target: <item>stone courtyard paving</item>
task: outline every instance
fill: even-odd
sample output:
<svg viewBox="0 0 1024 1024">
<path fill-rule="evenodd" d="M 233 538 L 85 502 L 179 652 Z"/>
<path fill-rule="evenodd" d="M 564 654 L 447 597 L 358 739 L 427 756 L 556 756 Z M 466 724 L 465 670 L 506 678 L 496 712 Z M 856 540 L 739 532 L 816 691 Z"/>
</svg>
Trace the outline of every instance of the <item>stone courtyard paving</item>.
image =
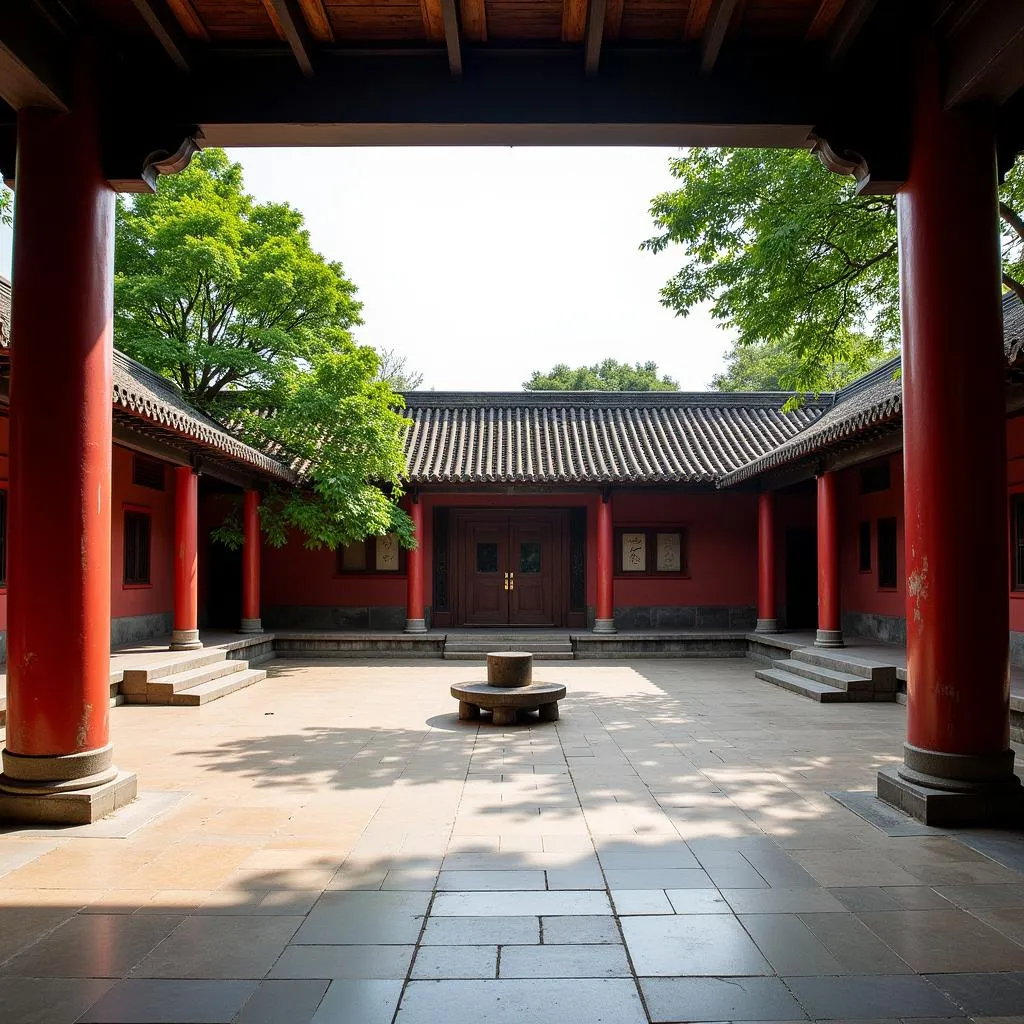
<svg viewBox="0 0 1024 1024">
<path fill-rule="evenodd" d="M 754 680 L 750 661 L 659 661 L 537 664 L 535 676 L 567 685 L 562 721 L 507 728 L 457 721 L 449 683 L 482 677 L 482 667 L 460 663 L 275 662 L 266 681 L 202 708 L 124 707 L 111 712 L 117 760 L 138 771 L 144 798 L 113 820 L 68 833 L 9 830 L 0 835 L 0 1020 L 5 1024 L 93 1022 L 231 1022 L 271 1024 L 636 1024 L 685 1021 L 968 1019 L 1024 1022 L 1024 876 L 946 835 L 890 838 L 828 798 L 827 791 L 873 788 L 876 769 L 899 758 L 906 714 L 895 704 L 820 705 Z"/>
</svg>

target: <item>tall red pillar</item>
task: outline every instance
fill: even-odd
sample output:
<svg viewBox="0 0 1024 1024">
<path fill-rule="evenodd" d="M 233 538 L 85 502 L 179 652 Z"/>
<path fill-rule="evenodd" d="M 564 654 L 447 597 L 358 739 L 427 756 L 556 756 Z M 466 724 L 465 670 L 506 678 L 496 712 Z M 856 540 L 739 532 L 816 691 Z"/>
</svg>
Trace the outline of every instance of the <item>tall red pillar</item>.
<svg viewBox="0 0 1024 1024">
<path fill-rule="evenodd" d="M 774 521 L 775 497 L 773 491 L 762 491 L 758 497 L 758 600 L 756 632 L 767 633 L 777 633 L 775 561 L 775 534 Z"/>
<path fill-rule="evenodd" d="M 844 646 L 841 623 L 839 543 L 838 508 L 836 493 L 836 478 L 834 472 L 826 472 L 817 477 L 817 548 L 818 570 L 818 626 L 814 646 L 825 647 L 839 647 Z"/>
<path fill-rule="evenodd" d="M 423 549 L 424 537 L 422 504 L 415 495 L 408 505 L 408 511 L 413 522 L 417 546 L 407 552 L 407 615 L 405 633 L 422 633 L 426 632 L 423 590 Z"/>
<path fill-rule="evenodd" d="M 243 506 L 242 593 L 242 614 L 240 626 L 240 633 L 262 633 L 260 587 L 260 546 L 261 542 L 259 513 L 260 497 L 259 492 L 253 489 L 247 489 L 244 493 Z"/>
<path fill-rule="evenodd" d="M 604 493 L 597 506 L 597 603 L 593 633 L 615 633 L 613 583 L 614 557 L 613 508 L 610 493 Z"/>
<path fill-rule="evenodd" d="M 201 648 L 198 626 L 198 476 L 190 467 L 175 467 L 175 553 L 174 576 L 174 617 L 171 650 L 191 650 Z"/>
<path fill-rule="evenodd" d="M 929 47 L 919 52 L 910 173 L 898 199 L 903 357 L 903 394 L 907 600 L 908 723 L 903 766 L 879 773 L 878 795 L 930 824 L 979 824 L 1024 817 L 1009 741 L 1009 653 L 1005 393 L 995 146 L 992 126 L 982 112 L 943 109 L 937 53 Z"/>
<path fill-rule="evenodd" d="M 101 170 L 98 111 L 90 74 L 94 63 L 83 58 L 75 68 L 71 112 L 25 109 L 18 113 L 13 289 L 10 463 L 7 732 L 0 783 L 0 817 L 57 823 L 88 823 L 135 798 L 136 779 L 114 767 L 109 739 L 111 442 L 114 199 Z"/>
</svg>

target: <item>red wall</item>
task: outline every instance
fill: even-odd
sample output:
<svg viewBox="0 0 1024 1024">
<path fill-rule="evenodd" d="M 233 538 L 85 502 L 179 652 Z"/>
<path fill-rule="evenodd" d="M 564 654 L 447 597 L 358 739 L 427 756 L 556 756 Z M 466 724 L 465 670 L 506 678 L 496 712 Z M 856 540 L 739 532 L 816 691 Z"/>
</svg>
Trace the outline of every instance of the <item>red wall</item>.
<svg viewBox="0 0 1024 1024">
<path fill-rule="evenodd" d="M 853 467 L 838 474 L 837 487 L 840 515 L 840 563 L 842 612 L 847 613 L 866 613 L 898 618 L 905 617 L 905 587 L 903 521 L 903 469 L 901 453 Z M 878 584 L 877 519 L 892 517 L 897 518 L 897 587 L 883 590 Z M 860 472 L 863 467 L 881 462 L 889 462 L 891 486 L 887 490 L 869 494 L 860 494 Z M 872 565 L 870 573 L 859 570 L 859 523 L 870 520 Z"/>
<path fill-rule="evenodd" d="M 1008 494 L 1024 493 L 1024 416 L 1007 421 L 1008 471 Z M 1024 592 L 1009 591 L 1009 614 L 1011 631 L 1018 632 L 1024 631 Z M 1007 523 L 1007 535 L 1009 544 L 1009 522 Z M 1009 590 L 1009 579 L 1007 583 Z"/>
<path fill-rule="evenodd" d="M 7 489 L 9 482 L 9 421 L 6 415 L 0 418 L 0 487 Z M 0 630 L 6 631 L 7 626 L 7 590 L 5 586 L 0 589 Z"/>
<path fill-rule="evenodd" d="M 132 484 L 133 453 L 116 445 L 113 449 L 111 557 L 111 614 L 113 618 L 173 611 L 174 479 L 170 467 L 165 464 L 165 491 Z M 150 585 L 126 587 L 123 581 L 123 515 L 126 505 L 147 511 L 151 514 Z"/>
</svg>

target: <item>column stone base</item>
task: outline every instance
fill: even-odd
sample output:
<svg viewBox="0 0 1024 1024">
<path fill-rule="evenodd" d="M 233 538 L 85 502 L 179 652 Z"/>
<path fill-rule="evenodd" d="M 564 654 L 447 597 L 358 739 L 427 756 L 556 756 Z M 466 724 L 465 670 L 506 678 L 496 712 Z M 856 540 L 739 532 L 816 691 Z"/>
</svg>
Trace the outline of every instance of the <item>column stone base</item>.
<svg viewBox="0 0 1024 1024">
<path fill-rule="evenodd" d="M 617 633 L 614 619 L 605 619 L 597 618 L 595 620 L 592 632 L 596 634 L 613 634 Z"/>
<path fill-rule="evenodd" d="M 172 640 L 169 649 L 173 651 L 185 651 L 201 649 L 204 646 L 199 638 L 199 633 L 198 629 L 181 630 L 176 629 L 172 631 Z"/>
<path fill-rule="evenodd" d="M 1024 823 L 1024 790 L 1013 770 L 1014 751 L 1009 750 L 993 755 L 963 755 L 929 751 L 905 743 L 903 765 L 887 767 L 877 774 L 877 794 L 880 799 L 928 825 L 948 827 L 997 826 L 1019 827 Z"/>
<path fill-rule="evenodd" d="M 827 630 L 818 628 L 816 632 L 816 636 L 814 646 L 826 648 L 840 648 L 845 646 L 842 631 L 840 630 Z"/>
<path fill-rule="evenodd" d="M 756 633 L 774 633 L 778 632 L 778 628 L 777 619 L 773 618 L 767 619 L 758 618 L 756 623 L 755 630 Z"/>
<path fill-rule="evenodd" d="M 25 756 L 3 750 L 3 772 L 0 776 L 0 819 L 40 824 L 80 825 L 95 822 L 134 800 L 137 794 L 136 774 L 119 770 L 112 762 L 112 748 L 108 745 L 95 751 L 59 756 Z"/>
<path fill-rule="evenodd" d="M 262 624 L 261 618 L 242 618 L 240 623 L 239 632 L 249 634 L 259 634 L 264 632 Z"/>
<path fill-rule="evenodd" d="M 406 624 L 403 631 L 407 634 L 423 634 L 427 632 L 426 622 L 424 618 L 411 618 L 406 620 Z"/>
</svg>

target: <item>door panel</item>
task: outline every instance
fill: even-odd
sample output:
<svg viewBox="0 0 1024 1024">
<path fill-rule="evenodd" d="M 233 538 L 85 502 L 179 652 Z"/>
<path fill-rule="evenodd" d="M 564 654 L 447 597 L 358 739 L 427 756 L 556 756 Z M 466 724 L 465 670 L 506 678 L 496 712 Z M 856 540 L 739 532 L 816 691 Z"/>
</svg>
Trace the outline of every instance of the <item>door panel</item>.
<svg viewBox="0 0 1024 1024">
<path fill-rule="evenodd" d="M 525 520 L 511 519 L 509 526 L 509 539 L 510 569 L 513 574 L 509 606 L 509 620 L 511 625 L 554 625 L 554 557 L 555 551 L 553 523 L 549 520 Z"/>
<path fill-rule="evenodd" d="M 468 522 L 466 531 L 463 561 L 466 571 L 463 576 L 467 588 L 465 622 L 470 625 L 504 625 L 508 623 L 509 592 L 505 586 L 508 558 L 508 532 L 506 520 L 484 522 Z"/>
</svg>

